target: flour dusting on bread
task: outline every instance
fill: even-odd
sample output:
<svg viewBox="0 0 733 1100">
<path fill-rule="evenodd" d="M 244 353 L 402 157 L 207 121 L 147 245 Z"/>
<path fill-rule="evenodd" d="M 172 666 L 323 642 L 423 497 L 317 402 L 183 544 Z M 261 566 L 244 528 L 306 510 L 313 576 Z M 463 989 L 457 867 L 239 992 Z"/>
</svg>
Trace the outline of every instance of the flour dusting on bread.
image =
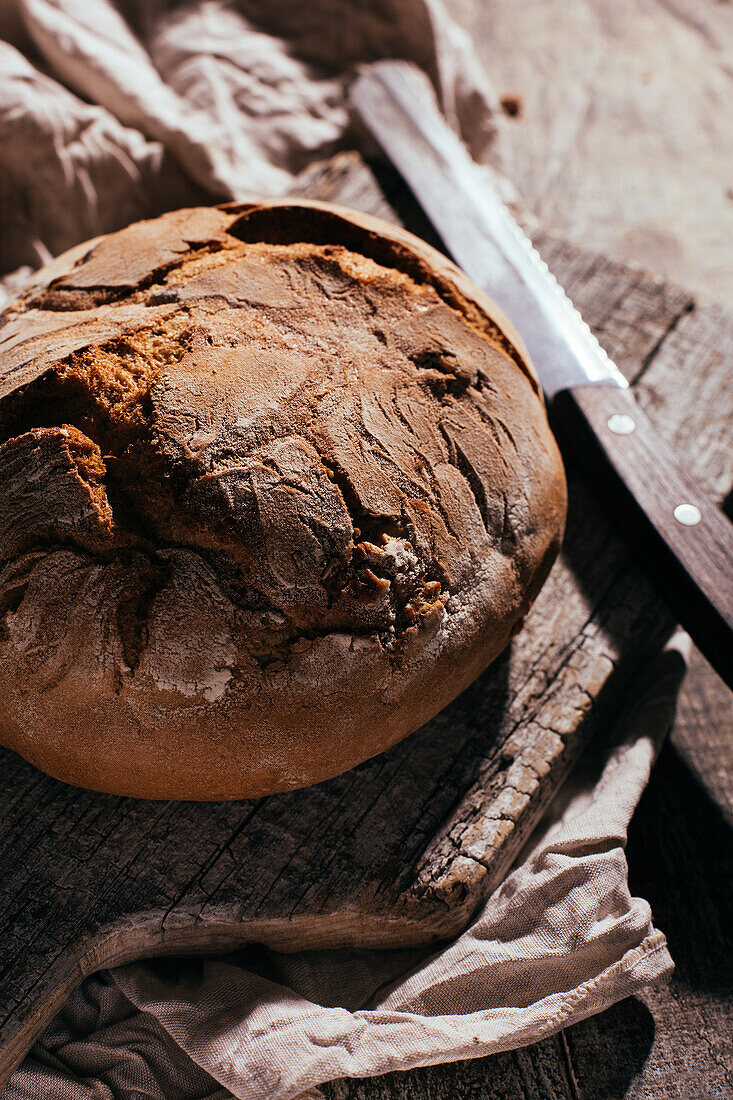
<svg viewBox="0 0 733 1100">
<path fill-rule="evenodd" d="M 521 346 L 491 303 L 444 258 L 404 232 L 335 207 L 283 202 L 174 212 L 101 239 L 36 276 L 28 294 L 8 307 L 0 334 L 0 687 L 9 703 L 0 737 L 56 775 L 101 789 L 157 797 L 242 797 L 302 785 L 342 771 L 410 732 L 452 698 L 503 648 L 534 597 L 558 548 L 565 512 L 565 480 L 534 375 Z M 81 741 L 75 716 L 83 709 L 91 732 Z"/>
</svg>

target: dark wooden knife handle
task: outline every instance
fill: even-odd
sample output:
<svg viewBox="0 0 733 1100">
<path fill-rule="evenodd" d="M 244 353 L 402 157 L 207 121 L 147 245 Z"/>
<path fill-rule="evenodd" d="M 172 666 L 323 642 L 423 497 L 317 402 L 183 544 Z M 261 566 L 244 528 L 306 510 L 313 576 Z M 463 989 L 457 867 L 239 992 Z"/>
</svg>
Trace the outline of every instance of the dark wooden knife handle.
<svg viewBox="0 0 733 1100">
<path fill-rule="evenodd" d="M 733 687 L 733 524 L 682 469 L 670 447 L 662 440 L 629 391 L 605 384 L 580 386 L 556 394 L 550 414 L 592 480 L 616 527 L 638 557 L 646 572 L 696 644 L 729 686 Z"/>
</svg>

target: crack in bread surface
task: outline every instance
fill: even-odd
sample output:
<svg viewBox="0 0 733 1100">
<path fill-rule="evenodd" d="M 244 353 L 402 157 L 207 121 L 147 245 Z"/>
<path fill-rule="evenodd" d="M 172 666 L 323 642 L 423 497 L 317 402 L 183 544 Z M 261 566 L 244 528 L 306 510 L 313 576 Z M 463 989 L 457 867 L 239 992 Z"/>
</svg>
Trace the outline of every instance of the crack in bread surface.
<svg viewBox="0 0 733 1100">
<path fill-rule="evenodd" d="M 14 519 L 0 546 L 3 560 L 69 545 L 104 562 L 115 554 L 140 556 L 148 563 L 117 615 L 127 666 L 134 670 L 146 641 L 145 620 L 154 597 L 167 582 L 166 553 L 173 548 L 197 554 L 216 577 L 221 590 L 244 617 L 247 650 L 262 668 L 276 667 L 296 645 L 334 631 L 373 638 L 396 655 L 407 638 L 442 616 L 446 600 L 470 582 L 491 549 L 510 555 L 534 522 L 523 485 L 531 475 L 523 455 L 532 453 L 532 425 L 506 424 L 507 410 L 527 400 L 528 377 L 508 339 L 397 249 L 382 242 L 291 240 L 275 224 L 209 210 L 201 228 L 169 215 L 147 239 L 138 226 L 131 272 L 124 262 L 125 230 L 88 251 L 67 274 L 15 304 L 9 315 L 88 311 L 99 306 L 172 306 L 165 318 L 79 347 L 0 403 L 0 464 L 15 470 L 21 453 L 38 468 L 37 501 L 10 499 Z"/>
</svg>

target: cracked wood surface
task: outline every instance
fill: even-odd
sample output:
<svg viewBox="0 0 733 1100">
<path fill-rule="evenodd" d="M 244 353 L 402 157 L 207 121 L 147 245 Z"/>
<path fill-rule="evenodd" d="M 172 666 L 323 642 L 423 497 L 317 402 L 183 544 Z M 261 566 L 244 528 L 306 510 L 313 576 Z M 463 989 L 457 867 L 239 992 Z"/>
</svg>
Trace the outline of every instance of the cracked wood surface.
<svg viewBox="0 0 733 1100">
<path fill-rule="evenodd" d="M 151 954 L 214 951 L 255 940 L 288 950 L 309 946 L 426 944 L 457 933 L 503 874 L 574 760 L 593 733 L 616 713 L 645 653 L 657 645 L 673 625 L 667 612 L 613 533 L 587 487 L 571 469 L 569 524 L 565 547 L 524 629 L 508 652 L 451 706 L 406 742 L 344 775 L 313 788 L 254 802 L 194 804 L 152 803 L 94 794 L 64 786 L 3 750 L 0 791 L 4 811 L 0 834 L 3 874 L 0 890 L 0 1078 L 18 1062 L 36 1034 L 87 972 Z M 685 448 L 705 437 L 706 483 L 722 494 L 733 476 L 721 437 L 722 352 L 732 323 L 724 316 L 711 336 L 688 294 L 543 235 L 538 241 L 550 265 L 637 388 L 651 416 Z M 302 187 L 312 197 L 344 202 L 385 217 L 385 197 L 358 159 L 347 155 L 307 172 Z M 690 373 L 684 358 L 692 355 L 700 340 L 717 385 Z M 654 369 L 663 356 L 682 366 L 685 387 L 674 381 Z M 419 233 L 405 196 L 385 191 Z"/>
</svg>

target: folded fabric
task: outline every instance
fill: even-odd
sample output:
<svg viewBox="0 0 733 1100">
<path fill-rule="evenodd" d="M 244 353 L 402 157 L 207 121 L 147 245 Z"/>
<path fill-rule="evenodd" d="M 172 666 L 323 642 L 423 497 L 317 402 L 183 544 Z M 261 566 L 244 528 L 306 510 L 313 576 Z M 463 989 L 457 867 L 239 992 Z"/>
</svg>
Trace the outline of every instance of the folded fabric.
<svg viewBox="0 0 733 1100">
<path fill-rule="evenodd" d="M 0 140 L 3 150 L 0 184 L 0 273 L 36 266 L 78 242 L 178 206 L 285 193 L 302 167 L 353 143 L 345 89 L 359 64 L 396 56 L 420 65 L 430 76 L 444 111 L 479 162 L 499 161 L 496 136 L 501 114 L 466 34 L 448 19 L 438 0 L 386 0 L 373 5 L 354 0 L 310 0 L 305 19 L 300 6 L 285 0 L 194 3 L 94 0 L 2 0 L 0 27 L 13 41 L 0 42 Z"/>
<path fill-rule="evenodd" d="M 100 1100 L 122 1095 L 147 1100 L 236 1097 L 242 1100 L 286 1100 L 326 1081 L 345 1076 L 360 1077 L 465 1058 L 474 1058 L 532 1043 L 670 975 L 673 966 L 663 935 L 654 928 L 648 903 L 629 894 L 624 849 L 628 825 L 673 712 L 684 667 L 685 638 L 674 641 L 647 672 L 637 700 L 610 738 L 598 741 L 556 799 L 508 877 L 462 936 L 441 951 L 322 951 L 285 955 L 259 948 L 217 960 L 165 960 L 127 966 L 86 980 L 10 1081 L 2 1099 Z"/>
</svg>

